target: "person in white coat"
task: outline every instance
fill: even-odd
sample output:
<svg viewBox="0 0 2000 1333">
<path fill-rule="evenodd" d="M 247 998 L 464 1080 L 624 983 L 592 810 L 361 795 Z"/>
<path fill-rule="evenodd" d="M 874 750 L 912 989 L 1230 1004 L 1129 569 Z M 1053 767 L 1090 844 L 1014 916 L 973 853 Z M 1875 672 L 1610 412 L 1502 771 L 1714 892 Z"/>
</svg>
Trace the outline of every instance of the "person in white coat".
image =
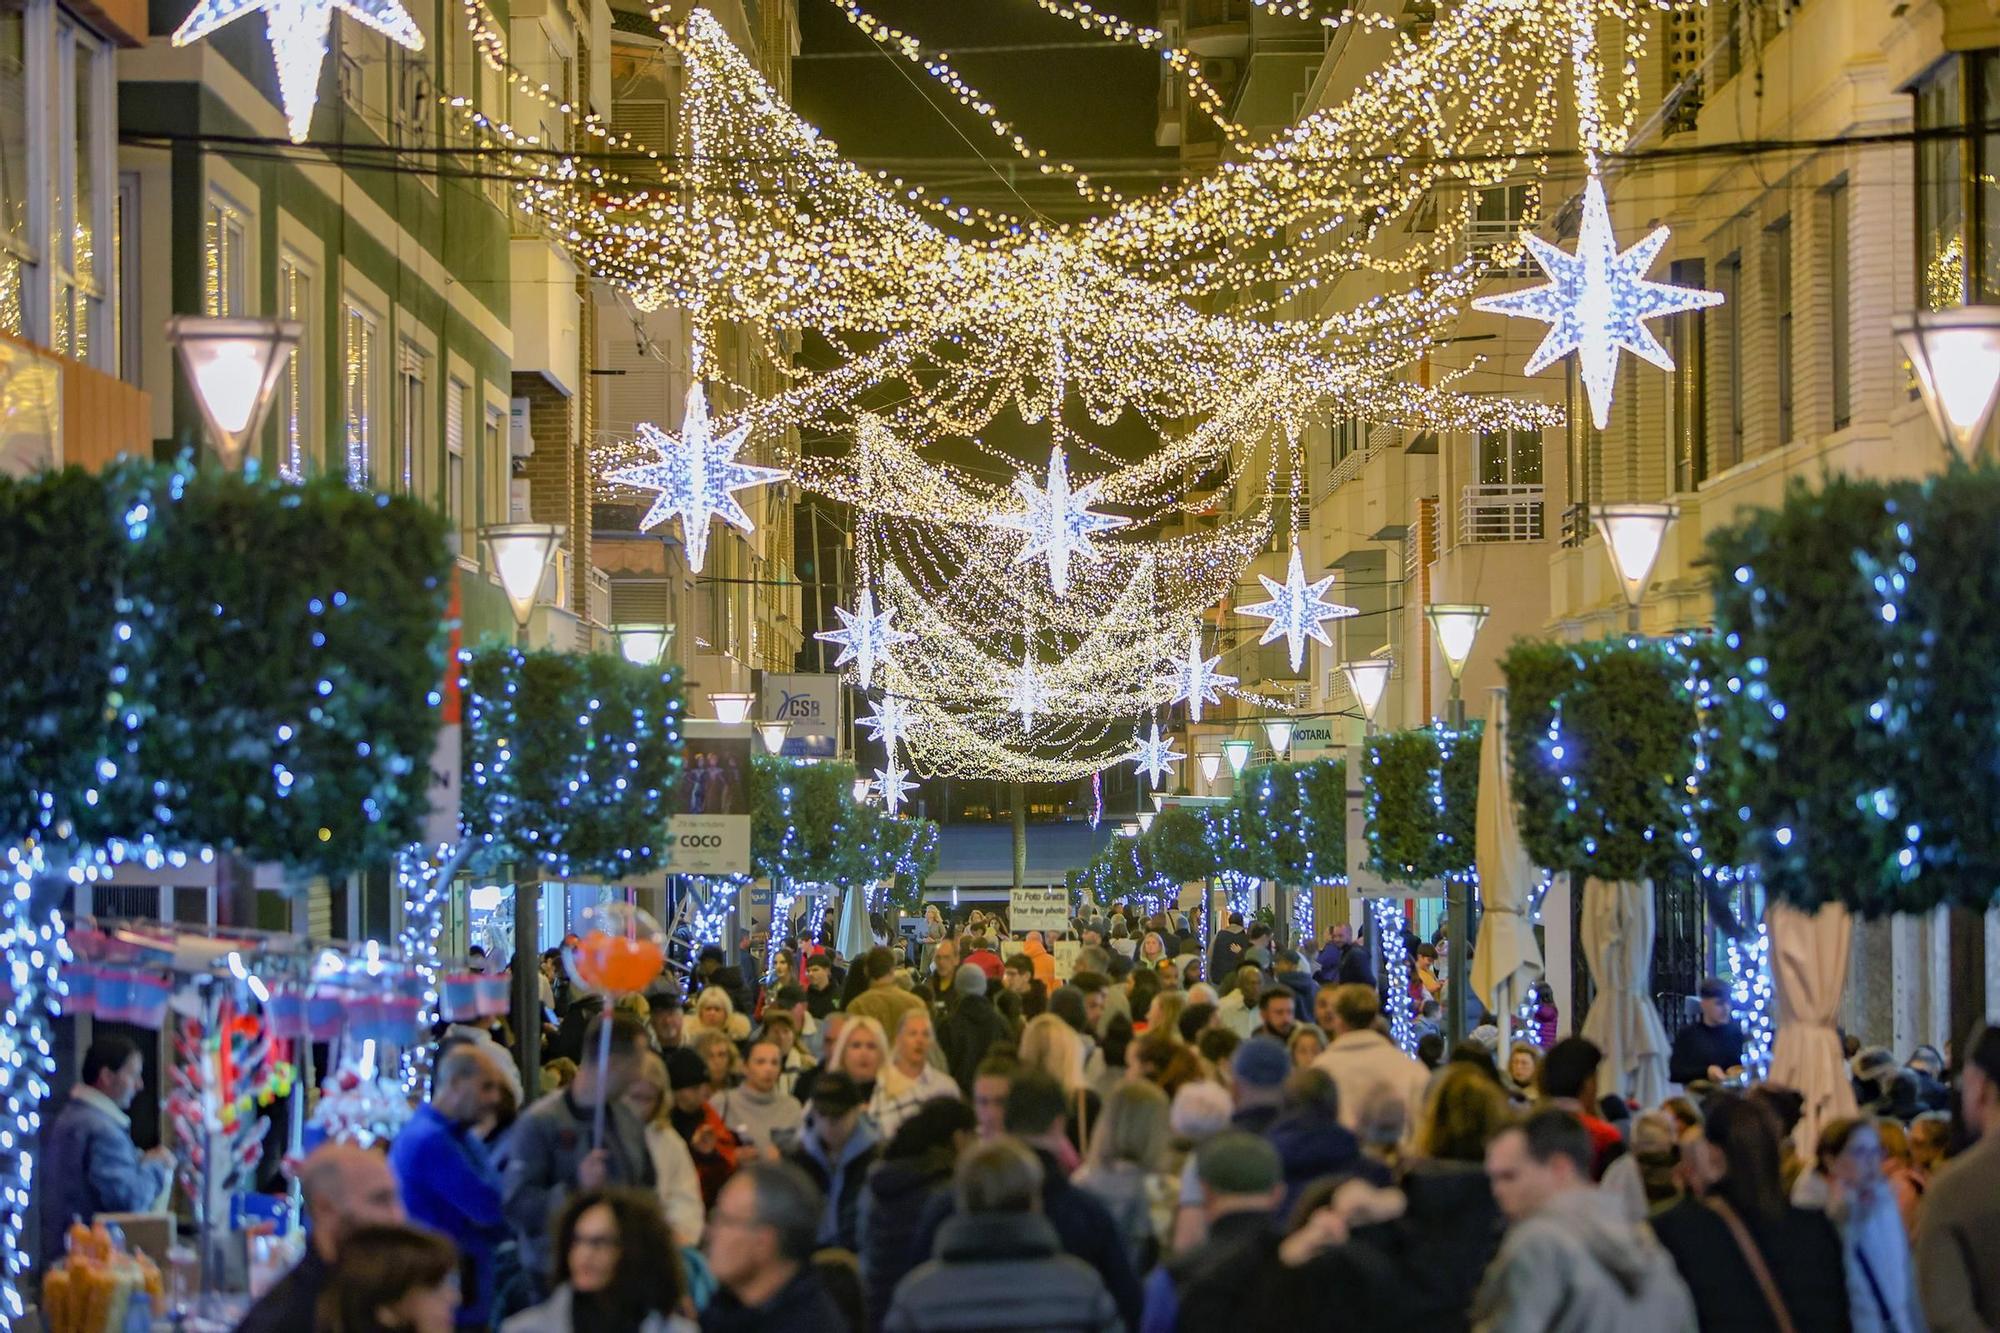
<svg viewBox="0 0 2000 1333">
<path fill-rule="evenodd" d="M 1359 1127 L 1364 1109 L 1378 1103 L 1384 1091 L 1402 1104 L 1404 1125 L 1416 1123 L 1429 1079 L 1429 1070 L 1375 1029 L 1381 1011 L 1375 989 L 1357 982 L 1336 987 L 1332 999 L 1332 1041 L 1312 1065 L 1328 1074 L 1338 1089 L 1340 1122 L 1351 1130 Z"/>
<path fill-rule="evenodd" d="M 685 1247 L 699 1246 L 703 1235 L 705 1213 L 699 1178 L 685 1141 L 669 1120 L 672 1103 L 667 1072 L 660 1055 L 648 1053 L 639 1074 L 625 1095 L 628 1106 L 645 1127 L 645 1139 L 654 1169 L 658 1199 L 676 1243 Z"/>
</svg>

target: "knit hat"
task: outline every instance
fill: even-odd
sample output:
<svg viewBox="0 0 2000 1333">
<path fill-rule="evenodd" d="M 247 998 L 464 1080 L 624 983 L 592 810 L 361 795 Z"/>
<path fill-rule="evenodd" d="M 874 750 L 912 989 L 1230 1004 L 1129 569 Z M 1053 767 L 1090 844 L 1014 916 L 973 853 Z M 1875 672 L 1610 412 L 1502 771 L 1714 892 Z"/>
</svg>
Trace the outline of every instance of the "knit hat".
<svg viewBox="0 0 2000 1333">
<path fill-rule="evenodd" d="M 1279 1185 L 1282 1179 L 1282 1167 L 1275 1149 L 1263 1139 L 1240 1131 L 1225 1131 L 1210 1138 L 1196 1150 L 1196 1172 L 1201 1183 L 1219 1195 L 1253 1195 L 1267 1193 Z"/>
<path fill-rule="evenodd" d="M 1232 1061 L 1232 1070 L 1237 1082 L 1252 1088 L 1263 1089 L 1279 1089 L 1291 1072 L 1291 1061 L 1286 1048 L 1275 1040 L 1259 1036 L 1245 1041 L 1237 1048 Z"/>
<path fill-rule="evenodd" d="M 974 995 L 981 996 L 985 995 L 988 987 L 988 979 L 984 971 L 976 964 L 964 963 L 955 971 L 952 984 L 953 991 L 960 996 Z"/>
<path fill-rule="evenodd" d="M 705 1084 L 709 1078 L 709 1070 L 706 1062 L 700 1054 L 688 1047 L 675 1047 L 664 1055 L 671 1090 L 677 1091 Z"/>
</svg>

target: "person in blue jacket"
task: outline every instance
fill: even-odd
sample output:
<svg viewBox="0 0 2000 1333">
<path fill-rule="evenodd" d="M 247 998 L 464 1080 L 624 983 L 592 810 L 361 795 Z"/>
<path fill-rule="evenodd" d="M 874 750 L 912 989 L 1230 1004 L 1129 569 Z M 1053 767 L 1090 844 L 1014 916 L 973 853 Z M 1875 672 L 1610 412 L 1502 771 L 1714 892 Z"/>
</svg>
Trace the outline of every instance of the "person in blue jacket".
<svg viewBox="0 0 2000 1333">
<path fill-rule="evenodd" d="M 90 1222 L 100 1212 L 149 1212 L 165 1206 L 172 1175 L 172 1155 L 158 1146 L 141 1155 L 132 1139 L 128 1109 L 143 1086 L 143 1061 L 137 1045 L 129 1039 L 112 1033 L 95 1039 L 85 1053 L 79 1079 L 47 1132 L 44 1162 L 38 1163 L 44 1190 L 40 1214 L 44 1264 L 52 1263 L 64 1255 L 64 1236 L 72 1221 Z"/>
<path fill-rule="evenodd" d="M 479 1328 L 493 1323 L 497 1248 L 512 1235 L 503 1207 L 501 1175 L 472 1127 L 489 1117 L 500 1103 L 506 1083 L 493 1051 L 481 1043 L 466 1042 L 447 1047 L 435 1070 L 431 1100 L 420 1107 L 396 1137 L 388 1161 L 399 1185 L 405 1211 L 411 1220 L 443 1234 L 457 1245 L 463 1266 L 457 1326 Z"/>
</svg>

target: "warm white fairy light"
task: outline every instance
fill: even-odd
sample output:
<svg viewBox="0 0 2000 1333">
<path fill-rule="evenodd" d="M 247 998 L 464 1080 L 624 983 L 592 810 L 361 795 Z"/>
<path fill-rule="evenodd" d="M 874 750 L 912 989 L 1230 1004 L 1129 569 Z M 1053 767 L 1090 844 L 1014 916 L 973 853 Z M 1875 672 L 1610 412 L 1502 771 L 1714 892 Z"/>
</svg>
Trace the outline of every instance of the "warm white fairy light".
<svg viewBox="0 0 2000 1333">
<path fill-rule="evenodd" d="M 332 16 L 335 9 L 412 51 L 423 51 L 426 39 L 412 17 L 397 0 L 200 0 L 170 38 L 174 46 L 186 46 L 209 35 L 239 17 L 262 11 L 274 60 L 289 136 L 294 143 L 304 142 L 309 136 L 324 62 L 327 55 Z"/>
<path fill-rule="evenodd" d="M 1026 475 L 1015 478 L 1014 489 L 1025 507 L 1019 512 L 999 515 L 993 525 L 1025 534 L 1027 538 L 1016 557 L 1018 563 L 1046 557 L 1050 583 L 1057 597 L 1065 596 L 1069 588 L 1069 563 L 1072 555 L 1094 562 L 1101 558 L 1089 539 L 1093 534 L 1126 526 L 1128 518 L 1094 512 L 1088 507 L 1097 501 L 1103 483 L 1094 481 L 1072 489 L 1064 449 L 1058 444 L 1051 451 L 1046 486 L 1038 487 Z"/>
<path fill-rule="evenodd" d="M 1291 666 L 1295 672 L 1303 666 L 1305 641 L 1309 638 L 1331 647 L 1332 641 L 1322 626 L 1323 621 L 1359 615 L 1358 608 L 1325 601 L 1324 594 L 1336 579 L 1334 574 L 1309 583 L 1304 576 L 1301 549 L 1293 544 L 1285 583 L 1259 574 L 1270 600 L 1238 607 L 1238 614 L 1269 620 L 1259 644 L 1267 644 L 1281 637 L 1287 641 Z"/>
<path fill-rule="evenodd" d="M 854 662 L 857 684 L 866 690 L 872 683 L 876 666 L 889 662 L 891 649 L 912 639 L 914 635 L 893 627 L 894 607 L 886 607 L 877 614 L 872 590 L 864 587 L 861 591 L 856 611 L 835 606 L 835 611 L 842 623 L 842 629 L 816 633 L 814 638 L 842 646 L 834 665 L 841 666 Z"/>
<path fill-rule="evenodd" d="M 650 423 L 640 423 L 637 431 L 643 446 L 654 453 L 655 459 L 606 473 L 608 482 L 657 492 L 639 527 L 645 532 L 676 515 L 681 519 L 689 569 L 697 573 L 703 569 L 710 520 L 718 517 L 747 532 L 753 530 L 753 523 L 733 492 L 788 477 L 786 470 L 736 462 L 736 456 L 749 434 L 747 422 L 717 436 L 713 430 L 702 385 L 697 381 L 689 390 L 680 434 L 672 437 Z"/>
<path fill-rule="evenodd" d="M 1649 281 L 1645 277 L 1669 237 L 1669 229 L 1663 225 L 1621 254 L 1613 233 L 1601 178 L 1594 171 L 1587 182 L 1576 252 L 1572 256 L 1530 232 L 1524 237 L 1531 253 L 1551 280 L 1540 286 L 1473 301 L 1475 309 L 1538 320 L 1552 326 L 1523 369 L 1532 376 L 1574 350 L 1578 355 L 1580 377 L 1590 400 L 1594 423 L 1600 431 L 1608 426 L 1620 349 L 1630 351 L 1666 371 L 1675 369 L 1671 355 L 1646 326 L 1648 320 L 1720 304 L 1724 298 L 1720 292 Z"/>
</svg>

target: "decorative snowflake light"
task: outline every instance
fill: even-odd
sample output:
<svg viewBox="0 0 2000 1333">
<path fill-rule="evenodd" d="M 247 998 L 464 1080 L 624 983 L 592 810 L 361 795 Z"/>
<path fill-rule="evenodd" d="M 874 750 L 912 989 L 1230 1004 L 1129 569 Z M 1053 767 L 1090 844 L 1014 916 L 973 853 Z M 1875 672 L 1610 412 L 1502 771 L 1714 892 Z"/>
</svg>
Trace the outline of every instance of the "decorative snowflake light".
<svg viewBox="0 0 2000 1333">
<path fill-rule="evenodd" d="M 905 802 L 907 793 L 919 785 L 907 779 L 907 772 L 896 762 L 892 751 L 885 768 L 876 770 L 876 786 L 885 808 L 891 815 L 895 814 L 899 806 Z"/>
<path fill-rule="evenodd" d="M 263 11 L 290 138 L 295 144 L 307 140 L 316 103 L 321 71 L 327 53 L 332 13 L 337 9 L 412 51 L 421 51 L 426 40 L 410 14 L 395 0 L 200 0 L 170 39 L 175 47 L 190 45 L 238 18 L 259 10 Z"/>
<path fill-rule="evenodd" d="M 1057 597 L 1067 594 L 1070 556 L 1074 554 L 1093 562 L 1101 558 L 1089 540 L 1092 534 L 1128 525 L 1129 518 L 1092 512 L 1088 507 L 1095 499 L 1103 482 L 1093 482 L 1071 489 L 1064 450 L 1058 445 L 1052 448 L 1046 487 L 1038 487 L 1025 475 L 1015 477 L 1014 488 L 1026 507 L 1022 512 L 993 518 L 994 525 L 1023 532 L 1028 538 L 1015 560 L 1020 564 L 1041 556 L 1046 556 L 1051 585 Z"/>
<path fill-rule="evenodd" d="M 1593 172 L 1587 184 L 1576 254 L 1567 254 L 1530 232 L 1522 237 L 1551 281 L 1543 285 L 1472 301 L 1474 309 L 1539 320 L 1552 326 L 1524 369 L 1534 375 L 1574 349 L 1597 429 L 1607 428 L 1620 348 L 1632 352 L 1664 370 L 1675 369 L 1670 354 L 1645 326 L 1645 320 L 1720 304 L 1725 298 L 1720 292 L 1649 281 L 1644 277 L 1671 233 L 1662 225 L 1622 254 L 1617 250 L 1601 179 Z"/>
<path fill-rule="evenodd" d="M 1300 548 L 1293 544 L 1286 581 L 1282 584 L 1263 575 L 1258 576 L 1271 600 L 1239 607 L 1239 614 L 1270 620 L 1258 643 L 1267 644 L 1280 637 L 1287 639 L 1292 670 L 1297 671 L 1303 664 L 1305 641 L 1309 637 L 1331 648 L 1333 642 L 1321 626 L 1322 621 L 1359 615 L 1358 608 L 1325 601 L 1323 595 L 1336 579 L 1332 574 L 1309 584 L 1305 580 Z"/>
<path fill-rule="evenodd" d="M 1182 760 L 1185 756 L 1173 750 L 1171 738 L 1161 739 L 1158 722 L 1154 719 L 1146 736 L 1135 736 L 1135 750 L 1129 758 L 1139 772 L 1148 774 L 1154 788 L 1159 788 L 1171 765 Z"/>
<path fill-rule="evenodd" d="M 835 611 L 843 625 L 842 629 L 815 633 L 815 638 L 842 646 L 835 663 L 836 667 L 855 661 L 858 683 L 864 690 L 870 685 L 877 663 L 887 663 L 891 647 L 912 639 L 912 634 L 891 627 L 895 608 L 886 608 L 877 615 L 871 588 L 863 588 L 855 612 L 836 606 Z"/>
<path fill-rule="evenodd" d="M 911 716 L 903 698 L 892 694 L 870 702 L 870 714 L 859 719 L 860 725 L 869 728 L 871 739 L 881 743 L 891 751 L 909 735 Z"/>
<path fill-rule="evenodd" d="M 1187 657 L 1176 664 L 1170 680 L 1173 691 L 1172 702 L 1187 702 L 1189 722 L 1200 722 L 1203 704 L 1220 704 L 1220 688 L 1237 683 L 1238 678 L 1214 670 L 1222 657 L 1204 657 L 1201 650 L 1200 629 L 1191 630 Z"/>
<path fill-rule="evenodd" d="M 614 469 L 605 474 L 606 481 L 658 492 L 639 528 L 646 532 L 676 514 L 681 518 L 689 568 L 699 573 L 704 565 L 710 518 L 718 517 L 747 532 L 753 529 L 751 519 L 733 494 L 737 490 L 781 480 L 791 475 L 785 470 L 735 462 L 735 456 L 747 437 L 750 425 L 742 424 L 720 436 L 714 435 L 702 384 L 691 386 L 679 437 L 668 435 L 649 422 L 637 426 L 640 442 L 658 452 L 658 461 Z"/>
<path fill-rule="evenodd" d="M 1024 649 L 1022 665 L 1011 677 L 1008 692 L 1008 710 L 1021 716 L 1023 734 L 1031 732 L 1034 719 L 1048 701 L 1048 690 L 1035 664 L 1030 650 Z"/>
</svg>

